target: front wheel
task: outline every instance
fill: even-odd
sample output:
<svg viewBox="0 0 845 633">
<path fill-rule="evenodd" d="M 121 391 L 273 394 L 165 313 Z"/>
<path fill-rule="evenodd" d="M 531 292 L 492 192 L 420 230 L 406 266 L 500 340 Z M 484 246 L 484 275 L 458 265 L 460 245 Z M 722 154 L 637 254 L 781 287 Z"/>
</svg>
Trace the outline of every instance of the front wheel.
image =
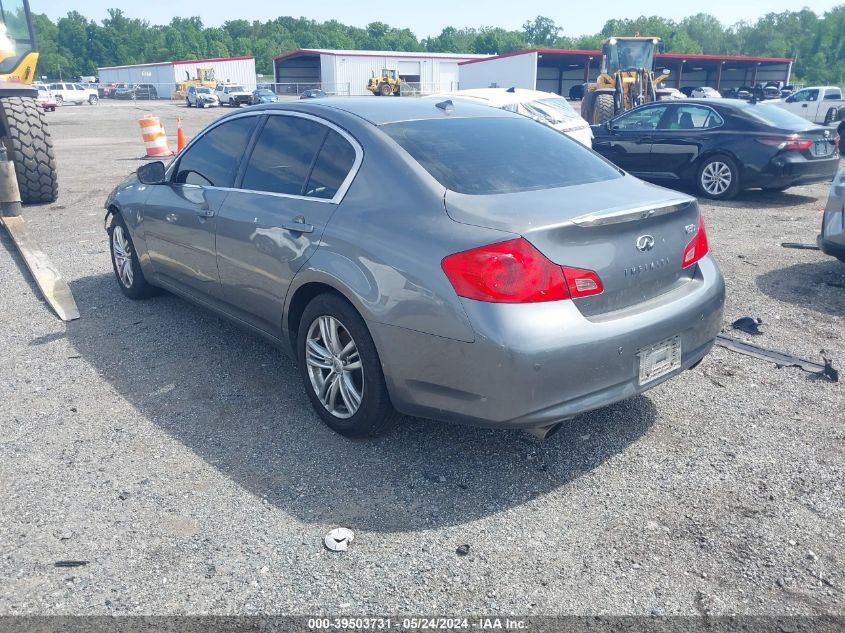
<svg viewBox="0 0 845 633">
<path fill-rule="evenodd" d="M 56 97 L 55 95 L 55 99 L 57 106 L 62 106 L 63 104 L 63 98 L 61 95 L 57 95 Z"/>
<path fill-rule="evenodd" d="M 347 437 L 370 437 L 384 433 L 397 423 L 398 416 L 389 399 L 380 361 L 371 336 L 363 319 L 345 299 L 333 294 L 318 295 L 307 305 L 300 322 L 297 340 L 297 358 L 303 382 L 315 411 L 330 428 Z"/>
<path fill-rule="evenodd" d="M 605 93 L 602 93 L 595 96 L 592 121 L 593 124 L 602 124 L 613 118 L 615 111 L 614 95 Z"/>
<path fill-rule="evenodd" d="M 0 128 L 2 128 L 3 141 L 9 154 L 9 159 L 14 162 L 16 176 L 22 202 L 26 204 L 42 204 L 54 202 L 58 195 L 58 186 L 57 171 L 53 144 L 46 118 L 33 98 L 25 97 L 5 97 L 0 100 Z"/>
<path fill-rule="evenodd" d="M 389 84 L 385 83 L 382 83 L 379 90 L 382 96 L 389 96 L 393 93 L 393 89 L 392 88 Z"/>
<path fill-rule="evenodd" d="M 729 156 L 717 155 L 704 160 L 697 173 L 697 187 L 702 195 L 708 198 L 719 200 L 727 200 L 735 197 L 739 190 L 739 175 L 737 165 Z"/>
<path fill-rule="evenodd" d="M 109 235 L 111 257 L 114 271 L 119 286 L 124 295 L 133 300 L 145 299 L 160 293 L 159 289 L 148 283 L 140 267 L 136 251 L 128 229 L 121 215 L 114 214 L 108 231 Z"/>
<path fill-rule="evenodd" d="M 189 99 L 186 98 L 186 107 L 188 108 L 192 107 L 190 102 Z"/>
</svg>

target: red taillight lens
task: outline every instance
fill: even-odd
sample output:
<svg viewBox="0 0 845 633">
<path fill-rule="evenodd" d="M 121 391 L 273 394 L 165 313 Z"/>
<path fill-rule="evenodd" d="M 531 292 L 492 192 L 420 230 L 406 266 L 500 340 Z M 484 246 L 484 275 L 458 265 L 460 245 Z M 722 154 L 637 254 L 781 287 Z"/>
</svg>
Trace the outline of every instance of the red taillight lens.
<svg viewBox="0 0 845 633">
<path fill-rule="evenodd" d="M 769 146 L 776 147 L 780 150 L 803 150 L 808 149 L 813 146 L 814 142 L 812 139 L 808 139 L 795 136 L 791 136 L 787 137 L 770 137 L 756 139 L 761 143 Z"/>
<path fill-rule="evenodd" d="M 703 221 L 703 217 L 699 214 L 698 227 L 696 233 L 692 240 L 688 243 L 683 252 L 682 267 L 686 268 L 694 264 L 704 257 L 709 250 L 709 245 Z"/>
<path fill-rule="evenodd" d="M 592 295 L 602 292 L 602 284 L 597 274 L 592 271 L 562 267 L 553 263 L 524 238 L 516 239 L 481 247 L 447 256 L 441 264 L 445 273 L 459 296 L 480 301 L 506 303 L 526 303 L 555 301 Z"/>
</svg>

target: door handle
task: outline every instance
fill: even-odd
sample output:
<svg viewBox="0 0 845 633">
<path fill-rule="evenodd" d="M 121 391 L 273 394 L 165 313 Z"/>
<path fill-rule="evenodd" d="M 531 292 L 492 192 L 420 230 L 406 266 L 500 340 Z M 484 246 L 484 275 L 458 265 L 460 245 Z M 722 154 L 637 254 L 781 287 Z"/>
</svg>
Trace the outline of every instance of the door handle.
<svg viewBox="0 0 845 633">
<path fill-rule="evenodd" d="M 802 104 L 802 106 L 803 108 L 807 108 L 808 106 L 808 104 L 804 103 L 806 104 Z"/>
<path fill-rule="evenodd" d="M 202 218 L 207 218 L 214 217 L 215 212 L 209 208 L 206 203 L 195 210 L 196 215 Z"/>
<path fill-rule="evenodd" d="M 282 223 L 282 228 L 292 232 L 303 233 L 312 233 L 314 229 L 313 225 L 306 224 L 304 216 L 296 216 L 292 221 Z"/>
</svg>

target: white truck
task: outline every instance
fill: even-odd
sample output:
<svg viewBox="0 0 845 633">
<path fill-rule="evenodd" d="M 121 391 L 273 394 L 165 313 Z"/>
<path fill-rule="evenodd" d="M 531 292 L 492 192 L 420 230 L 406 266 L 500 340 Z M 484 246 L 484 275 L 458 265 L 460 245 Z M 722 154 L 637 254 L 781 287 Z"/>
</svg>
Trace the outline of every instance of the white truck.
<svg viewBox="0 0 845 633">
<path fill-rule="evenodd" d="M 225 105 L 231 107 L 240 107 L 240 105 L 251 105 L 252 93 L 246 90 L 242 85 L 220 83 L 217 87 L 215 93 L 218 98 L 220 105 Z"/>
<path fill-rule="evenodd" d="M 797 91 L 784 99 L 766 102 L 768 104 L 776 105 L 785 109 L 812 122 L 824 125 L 828 125 L 845 120 L 845 102 L 842 97 L 842 90 L 836 86 L 812 86 Z"/>
</svg>

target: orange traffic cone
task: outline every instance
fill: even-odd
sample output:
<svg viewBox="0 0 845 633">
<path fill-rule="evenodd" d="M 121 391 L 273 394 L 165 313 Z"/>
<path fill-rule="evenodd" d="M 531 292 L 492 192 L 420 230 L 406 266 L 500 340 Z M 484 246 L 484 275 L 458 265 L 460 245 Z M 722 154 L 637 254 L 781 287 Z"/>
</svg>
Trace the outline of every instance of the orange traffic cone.
<svg viewBox="0 0 845 633">
<path fill-rule="evenodd" d="M 182 151 L 186 144 L 186 139 L 184 131 L 182 125 L 182 119 L 180 116 L 177 120 L 178 124 L 177 133 L 177 153 Z"/>
</svg>

